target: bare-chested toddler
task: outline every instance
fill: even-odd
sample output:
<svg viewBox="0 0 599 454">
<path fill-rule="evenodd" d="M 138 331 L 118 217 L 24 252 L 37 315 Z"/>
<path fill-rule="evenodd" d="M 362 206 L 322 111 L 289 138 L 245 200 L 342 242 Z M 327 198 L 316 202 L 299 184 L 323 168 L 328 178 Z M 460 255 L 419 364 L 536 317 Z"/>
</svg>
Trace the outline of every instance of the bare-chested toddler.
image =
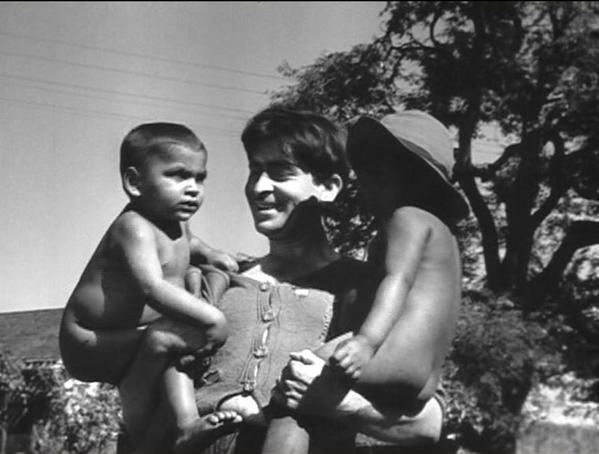
<svg viewBox="0 0 599 454">
<path fill-rule="evenodd" d="M 169 123 L 147 123 L 134 128 L 123 140 L 120 153 L 120 171 L 123 188 L 130 201 L 108 229 L 86 267 L 67 304 L 60 329 L 61 356 L 67 369 L 76 379 L 111 383 L 117 386 L 121 397 L 124 423 L 132 443 L 140 453 L 154 452 L 167 441 L 175 453 L 191 452 L 212 431 L 240 422 L 240 416 L 233 411 L 220 411 L 200 418 L 196 405 L 193 380 L 185 366 L 191 360 L 208 355 L 225 342 L 227 336 L 225 316 L 199 294 L 197 274 L 188 274 L 190 263 L 208 263 L 229 271 L 237 271 L 237 264 L 232 256 L 209 246 L 191 233 L 188 221 L 202 205 L 206 175 L 207 152 L 203 144 L 190 129 L 182 125 Z M 186 290 L 186 279 L 190 280 L 193 293 Z M 226 279 L 225 272 L 219 278 Z"/>
<path fill-rule="evenodd" d="M 347 150 L 351 164 L 356 173 L 360 190 L 377 223 L 378 233 L 370 245 L 368 260 L 379 268 L 382 279 L 378 287 L 373 304 L 359 330 L 350 338 L 340 343 L 331 358 L 332 362 L 343 370 L 348 377 L 356 379 L 387 337 L 410 301 L 416 304 L 423 300 L 435 301 L 435 305 L 457 305 L 460 296 L 461 272 L 459 252 L 454 234 L 457 221 L 468 213 L 468 205 L 451 183 L 453 167 L 453 146 L 448 132 L 443 124 L 425 112 L 413 110 L 388 115 L 380 121 L 365 116 L 357 119 L 349 126 Z"/>
<path fill-rule="evenodd" d="M 421 111 L 406 111 L 385 116 L 381 121 L 362 115 L 348 127 L 347 153 L 358 180 L 359 188 L 376 221 L 378 233 L 370 245 L 368 260 L 379 270 L 380 280 L 373 301 L 361 301 L 362 307 L 354 309 L 363 321 L 356 330 L 332 341 L 322 349 L 333 371 L 356 386 L 410 382 L 401 366 L 402 362 L 414 363 L 415 352 L 402 345 L 401 339 L 419 337 L 405 320 L 428 317 L 430 311 L 436 311 L 437 324 L 429 326 L 434 334 L 423 348 L 439 353 L 430 359 L 434 364 L 422 364 L 422 370 L 433 370 L 423 389 L 417 391 L 424 396 L 434 395 L 439 384 L 441 367 L 450 341 L 461 297 L 461 268 L 459 251 L 454 233 L 457 221 L 468 213 L 468 205 L 451 183 L 453 164 L 453 147 L 448 131 L 441 122 Z M 262 454 L 308 453 L 309 434 L 295 425 L 291 418 L 284 418 L 272 424 Z M 414 369 L 413 374 L 417 377 L 420 371 Z M 302 359 L 297 355 L 292 359 Z"/>
</svg>

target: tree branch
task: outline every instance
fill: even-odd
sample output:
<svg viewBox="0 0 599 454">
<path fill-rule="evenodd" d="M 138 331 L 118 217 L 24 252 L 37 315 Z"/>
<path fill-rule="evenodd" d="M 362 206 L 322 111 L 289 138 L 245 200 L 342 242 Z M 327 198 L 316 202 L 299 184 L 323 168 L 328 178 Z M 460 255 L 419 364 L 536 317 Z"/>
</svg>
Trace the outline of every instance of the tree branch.
<svg viewBox="0 0 599 454">
<path fill-rule="evenodd" d="M 429 26 L 429 37 L 434 46 L 438 48 L 442 46 L 441 45 L 437 40 L 435 37 L 435 27 L 441 16 L 441 12 L 438 9 L 435 13 L 433 18 Z"/>
<path fill-rule="evenodd" d="M 534 231 L 555 207 L 568 188 L 564 176 L 563 168 L 565 148 L 563 139 L 557 131 L 550 132 L 550 140 L 554 146 L 554 155 L 551 162 L 549 181 L 551 188 L 550 194 L 544 202 L 531 216 L 531 226 Z"/>
<path fill-rule="evenodd" d="M 505 147 L 503 153 L 492 163 L 481 166 L 473 166 L 473 174 L 477 177 L 481 178 L 482 181 L 486 181 L 495 175 L 498 170 L 512 157 L 522 152 L 522 147 L 520 143 L 512 144 Z"/>
<path fill-rule="evenodd" d="M 577 221 L 572 223 L 564 239 L 543 271 L 531 281 L 529 297 L 530 299 L 529 304 L 531 308 L 537 307 L 546 297 L 557 289 L 561 278 L 565 269 L 570 262 L 574 254 L 578 249 L 599 243 L 599 222 L 589 221 Z"/>
</svg>

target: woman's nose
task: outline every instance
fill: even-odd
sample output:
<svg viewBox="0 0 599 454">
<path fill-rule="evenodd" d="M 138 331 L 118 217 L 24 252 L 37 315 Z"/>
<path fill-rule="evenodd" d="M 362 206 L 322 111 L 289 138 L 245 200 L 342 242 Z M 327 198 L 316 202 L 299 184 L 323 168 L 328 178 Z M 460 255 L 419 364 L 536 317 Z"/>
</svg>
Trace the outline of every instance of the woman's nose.
<svg viewBox="0 0 599 454">
<path fill-rule="evenodd" d="M 262 172 L 254 179 L 252 187 L 253 191 L 257 193 L 272 191 L 272 181 L 266 172 Z"/>
</svg>

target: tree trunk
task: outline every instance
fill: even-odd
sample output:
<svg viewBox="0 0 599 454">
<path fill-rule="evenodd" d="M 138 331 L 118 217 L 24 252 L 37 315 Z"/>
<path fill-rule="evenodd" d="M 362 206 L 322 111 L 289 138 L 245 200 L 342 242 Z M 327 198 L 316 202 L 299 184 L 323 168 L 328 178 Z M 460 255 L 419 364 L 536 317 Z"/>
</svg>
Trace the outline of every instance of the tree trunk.
<svg viewBox="0 0 599 454">
<path fill-rule="evenodd" d="M 513 182 L 506 195 L 505 199 L 507 228 L 506 243 L 506 254 L 503 265 L 509 289 L 517 295 L 522 293 L 527 282 L 528 267 L 533 243 L 534 230 L 532 214 L 536 198 L 540 188 L 540 183 L 537 171 L 539 164 L 539 157 L 543 144 L 537 132 L 532 132 L 523 137 L 520 159 Z"/>
<path fill-rule="evenodd" d="M 484 259 L 487 276 L 487 285 L 491 290 L 498 291 L 503 289 L 504 283 L 502 278 L 501 267 L 498 252 L 498 236 L 493 216 L 478 189 L 475 180 L 473 176 L 468 174 L 459 174 L 458 179 L 460 186 L 466 195 L 472 208 L 474 214 L 478 221 L 481 232 Z"/>
<path fill-rule="evenodd" d="M 0 454 L 7 454 L 6 452 L 7 442 L 7 438 L 8 436 L 6 428 L 4 426 L 0 426 Z"/>
<path fill-rule="evenodd" d="M 577 221 L 572 223 L 564 239 L 558 248 L 554 253 L 550 261 L 543 271 L 531 281 L 527 290 L 527 306 L 531 309 L 537 308 L 546 298 L 550 294 L 557 290 L 562 276 L 573 255 L 578 249 L 596 244 L 599 244 L 599 222 L 587 221 Z"/>
</svg>

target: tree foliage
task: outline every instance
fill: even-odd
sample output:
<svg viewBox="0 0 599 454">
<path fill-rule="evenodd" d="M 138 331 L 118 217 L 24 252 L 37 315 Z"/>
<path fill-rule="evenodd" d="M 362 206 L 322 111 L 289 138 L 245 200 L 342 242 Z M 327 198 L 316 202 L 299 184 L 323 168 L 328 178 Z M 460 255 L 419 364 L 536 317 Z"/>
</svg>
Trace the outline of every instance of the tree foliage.
<svg viewBox="0 0 599 454">
<path fill-rule="evenodd" d="M 599 224 L 592 215 L 563 222 L 565 235 L 550 259 L 534 274 L 531 262 L 538 240 L 539 229 L 568 193 L 591 200 L 599 199 L 599 74 L 599 10 L 594 2 L 431 2 L 389 2 L 383 13 L 385 33 L 370 43 L 356 46 L 349 51 L 324 54 L 311 65 L 298 69 L 283 66 L 280 72 L 294 80 L 294 84 L 273 95 L 274 102 L 320 111 L 344 122 L 356 114 L 384 115 L 396 108 L 416 108 L 428 111 L 456 131 L 456 177 L 469 201 L 481 233 L 487 284 L 493 290 L 510 292 L 532 307 L 554 291 L 561 276 L 577 250 L 599 242 Z M 473 142 L 486 124 L 498 128 L 510 141 L 496 161 L 485 166 L 472 162 Z M 488 185 L 505 219 L 500 219 L 481 192 L 481 183 Z M 353 235 L 343 234 L 346 238 L 367 237 L 371 230 L 369 226 Z M 338 223 L 340 231 L 354 231 L 357 225 Z M 351 197 L 345 208 L 355 208 Z"/>
</svg>

